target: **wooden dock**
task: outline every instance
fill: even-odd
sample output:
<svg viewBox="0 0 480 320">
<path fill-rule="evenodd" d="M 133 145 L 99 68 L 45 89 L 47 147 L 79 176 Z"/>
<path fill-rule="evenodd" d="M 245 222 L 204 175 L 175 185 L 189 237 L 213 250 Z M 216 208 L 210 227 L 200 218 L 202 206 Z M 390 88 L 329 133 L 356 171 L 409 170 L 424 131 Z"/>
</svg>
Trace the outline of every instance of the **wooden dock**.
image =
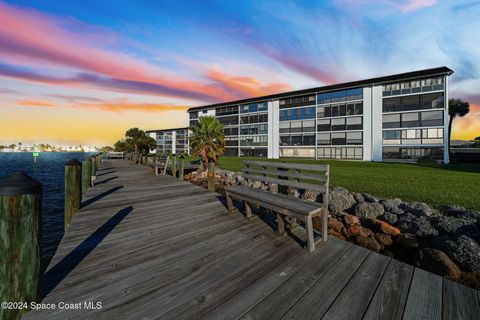
<svg viewBox="0 0 480 320">
<path fill-rule="evenodd" d="M 202 188 L 168 176 L 155 176 L 149 168 L 131 164 L 125 160 L 106 160 L 98 173 L 97 186 L 89 192 L 81 210 L 77 212 L 45 274 L 43 303 L 56 303 L 56 309 L 29 312 L 23 319 L 284 319 L 480 319 L 480 293 L 476 291 L 422 270 L 333 237 L 318 246 L 315 252 L 309 253 L 289 237 L 278 237 L 267 224 L 259 219 L 249 223 L 240 213 L 229 215 L 218 194 L 210 193 Z M 58 309 L 58 302 L 70 304 L 81 303 L 80 309 Z M 101 308 L 92 309 L 96 302 L 101 302 Z M 86 309 L 85 302 L 94 302 Z"/>
</svg>

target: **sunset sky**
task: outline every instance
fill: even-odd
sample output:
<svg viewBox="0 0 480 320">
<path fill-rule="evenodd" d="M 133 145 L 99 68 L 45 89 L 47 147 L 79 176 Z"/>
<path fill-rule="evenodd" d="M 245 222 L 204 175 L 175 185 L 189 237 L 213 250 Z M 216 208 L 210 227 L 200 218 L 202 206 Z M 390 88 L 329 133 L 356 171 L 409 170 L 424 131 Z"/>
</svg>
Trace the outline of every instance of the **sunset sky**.
<svg viewBox="0 0 480 320">
<path fill-rule="evenodd" d="M 0 144 L 49 142 L 58 144 L 111 145 L 122 136 L 126 129 L 136 126 L 148 130 L 188 125 L 185 109 L 192 106 L 379 76 L 447 65 L 456 72 L 450 79 L 450 97 L 461 98 L 471 103 L 470 115 L 454 121 L 453 139 L 472 139 L 480 134 L 480 1 L 418 0 L 250 1 L 127 1 L 8 1 L 0 1 Z"/>
</svg>

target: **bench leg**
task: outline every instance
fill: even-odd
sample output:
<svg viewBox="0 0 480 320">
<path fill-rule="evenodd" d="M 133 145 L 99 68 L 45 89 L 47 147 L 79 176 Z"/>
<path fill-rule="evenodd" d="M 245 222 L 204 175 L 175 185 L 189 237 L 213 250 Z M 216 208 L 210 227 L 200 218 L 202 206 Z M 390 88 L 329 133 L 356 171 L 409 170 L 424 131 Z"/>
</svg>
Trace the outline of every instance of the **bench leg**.
<svg viewBox="0 0 480 320">
<path fill-rule="evenodd" d="M 313 252 L 315 249 L 315 245 L 313 227 L 312 216 L 308 215 L 305 219 L 306 230 L 307 240 L 307 248 L 309 252 Z"/>
<path fill-rule="evenodd" d="M 231 195 L 227 192 L 226 195 L 228 208 L 228 212 L 231 213 L 232 213 L 234 209 L 233 202 Z"/>
<path fill-rule="evenodd" d="M 324 210 L 322 217 L 322 241 L 327 241 L 328 233 L 328 210 Z"/>
<path fill-rule="evenodd" d="M 286 216 L 285 219 L 288 224 L 287 228 L 290 230 L 291 230 L 295 229 L 298 225 L 297 220 L 295 217 L 291 216 Z"/>
<path fill-rule="evenodd" d="M 281 214 L 277 213 L 277 219 L 276 217 L 277 227 L 277 231 L 278 235 L 283 236 L 287 235 L 286 234 L 285 227 L 285 222 L 283 217 Z"/>
<path fill-rule="evenodd" d="M 250 220 L 252 220 L 253 216 L 252 212 L 251 207 L 248 203 L 248 202 L 245 201 L 244 203 L 245 207 L 246 217 Z"/>
</svg>

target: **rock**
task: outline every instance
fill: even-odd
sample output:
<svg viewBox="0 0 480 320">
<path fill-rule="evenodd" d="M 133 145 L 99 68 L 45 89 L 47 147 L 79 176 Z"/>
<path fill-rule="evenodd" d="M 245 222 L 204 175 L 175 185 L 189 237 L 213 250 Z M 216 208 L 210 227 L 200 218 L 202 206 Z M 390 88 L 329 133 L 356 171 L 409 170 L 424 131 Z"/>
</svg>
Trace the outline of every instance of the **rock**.
<svg viewBox="0 0 480 320">
<path fill-rule="evenodd" d="M 463 207 L 455 205 L 445 205 L 447 206 L 442 206 L 441 209 L 446 215 L 451 216 L 458 218 L 467 220 L 473 223 L 479 224 L 480 222 L 480 212 L 472 210 L 469 210 Z"/>
<path fill-rule="evenodd" d="M 337 214 L 352 208 L 356 204 L 354 197 L 346 189 L 339 187 L 334 187 L 329 194 L 329 211 L 333 212 Z"/>
<path fill-rule="evenodd" d="M 320 200 L 321 203 L 322 199 L 318 199 L 318 198 L 319 194 L 317 192 L 313 191 L 311 191 L 307 190 L 307 192 L 306 190 L 302 196 L 302 198 L 308 201 L 315 202 L 317 202 L 317 200 Z"/>
<path fill-rule="evenodd" d="M 365 237 L 358 235 L 357 234 L 354 238 L 356 243 L 361 246 L 368 249 L 373 251 L 378 252 L 382 249 L 382 246 L 374 239 L 370 237 Z"/>
<path fill-rule="evenodd" d="M 477 290 L 480 290 L 480 273 L 476 272 L 462 272 L 462 273 L 458 282 L 465 285 L 473 288 Z"/>
<path fill-rule="evenodd" d="M 441 216 L 439 217 L 433 217 L 431 220 L 431 224 L 441 233 L 452 235 L 466 235 L 477 240 L 480 236 L 480 232 L 474 223 L 468 220 L 464 219 L 447 216 Z"/>
<path fill-rule="evenodd" d="M 419 244 L 415 236 L 411 234 L 407 233 L 401 233 L 403 234 L 398 234 L 394 239 L 395 244 L 400 246 L 408 250 L 408 251 L 412 251 L 416 250 L 419 246 Z"/>
<path fill-rule="evenodd" d="M 385 210 L 385 211 L 396 214 L 396 215 L 400 215 L 404 213 L 404 211 L 402 208 L 401 210 L 402 202 L 400 199 L 396 198 L 394 199 L 388 199 L 381 202 Z"/>
<path fill-rule="evenodd" d="M 372 231 L 366 228 L 364 228 L 361 226 L 352 226 L 348 228 L 347 227 L 346 231 L 349 236 L 354 236 L 359 235 L 366 238 L 371 236 L 373 233 Z"/>
<path fill-rule="evenodd" d="M 402 232 L 411 233 L 418 237 L 433 237 L 438 235 L 438 231 L 431 225 L 425 217 L 419 218 L 416 217 L 411 219 L 405 219 L 403 215 L 402 217 L 396 225 Z"/>
<path fill-rule="evenodd" d="M 298 189 L 289 187 L 287 190 L 287 195 L 297 198 L 301 197 L 300 196 L 300 191 L 299 193 Z"/>
<path fill-rule="evenodd" d="M 375 203 L 373 202 L 378 202 L 378 199 L 375 197 L 367 193 L 363 193 L 362 196 L 363 197 L 365 201 Z"/>
<path fill-rule="evenodd" d="M 271 185 L 270 183 L 270 192 L 274 193 L 275 194 L 279 193 L 278 192 L 278 184 L 276 184 L 272 183 Z"/>
<path fill-rule="evenodd" d="M 262 182 L 260 181 L 254 181 L 252 185 L 253 188 L 260 189 L 262 186 Z"/>
<path fill-rule="evenodd" d="M 378 242 L 382 245 L 385 246 L 389 246 L 393 244 L 393 241 L 390 235 L 388 234 L 382 234 L 378 233 L 380 234 L 375 234 L 375 237 Z"/>
<path fill-rule="evenodd" d="M 460 278 L 461 272 L 458 266 L 442 251 L 436 249 L 430 248 L 425 248 L 418 250 L 415 256 L 415 264 L 421 268 L 439 275 L 447 277 L 454 280 Z"/>
<path fill-rule="evenodd" d="M 387 211 L 378 218 L 392 225 L 397 223 L 398 219 L 397 215 L 393 213 Z"/>
<path fill-rule="evenodd" d="M 338 220 L 334 218 L 330 218 L 328 222 L 328 228 L 340 233 L 343 229 L 344 227 L 342 223 Z"/>
<path fill-rule="evenodd" d="M 443 243 L 442 248 L 448 255 L 450 257 L 464 269 L 468 271 L 476 272 L 480 272 L 480 247 L 474 240 L 469 237 L 465 235 L 462 235 L 455 240 L 451 239 L 447 240 Z"/>
<path fill-rule="evenodd" d="M 356 225 L 360 223 L 360 221 L 358 217 L 354 215 L 347 214 L 343 216 L 343 220 L 345 224 L 346 225 L 350 226 L 352 225 Z"/>
<path fill-rule="evenodd" d="M 376 218 L 384 213 L 384 209 L 382 205 L 378 203 L 372 202 L 365 202 L 363 203 L 358 204 L 355 208 L 355 213 L 359 218 L 364 219 L 372 218 Z"/>
<path fill-rule="evenodd" d="M 372 222 L 374 226 L 374 230 L 378 233 L 382 233 L 394 236 L 400 234 L 400 230 L 397 228 L 383 221 L 379 220 L 373 220 Z"/>
<path fill-rule="evenodd" d="M 415 215 L 419 217 L 429 216 L 427 217 L 433 216 L 434 212 L 432 208 L 431 208 L 426 204 L 422 202 L 415 202 L 408 204 L 404 204 L 402 205 L 402 209 L 407 212 L 410 212 Z"/>
<path fill-rule="evenodd" d="M 365 200 L 363 196 L 361 195 L 363 194 L 357 193 L 356 193 L 353 195 L 356 202 L 359 203 L 363 203 Z"/>
</svg>

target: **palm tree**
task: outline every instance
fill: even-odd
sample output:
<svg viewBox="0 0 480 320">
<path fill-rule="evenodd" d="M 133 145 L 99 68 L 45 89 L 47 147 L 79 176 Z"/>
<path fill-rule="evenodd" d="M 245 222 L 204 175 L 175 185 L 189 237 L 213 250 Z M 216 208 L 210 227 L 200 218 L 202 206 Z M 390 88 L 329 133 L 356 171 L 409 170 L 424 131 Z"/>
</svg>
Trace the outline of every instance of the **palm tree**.
<svg viewBox="0 0 480 320">
<path fill-rule="evenodd" d="M 224 154 L 225 137 L 223 130 L 223 126 L 215 117 L 209 116 L 199 117 L 198 124 L 189 128 L 191 131 L 190 140 L 190 144 L 194 156 L 198 156 L 203 160 L 204 168 L 208 167 L 209 162 L 217 163 L 219 156 Z"/>
<path fill-rule="evenodd" d="M 451 137 L 452 125 L 454 118 L 458 116 L 462 117 L 469 113 L 470 109 L 470 107 L 469 103 L 464 101 L 460 99 L 450 99 L 449 102 L 449 107 L 448 111 L 450 118 L 449 117 L 448 135 L 448 139 L 449 157 L 450 155 L 450 143 Z"/>
<path fill-rule="evenodd" d="M 125 134 L 127 138 L 127 142 L 131 144 L 134 148 L 134 161 L 136 164 L 137 160 L 137 157 L 141 140 L 146 135 L 144 131 L 138 128 L 132 128 L 128 130 L 127 130 Z"/>
</svg>

